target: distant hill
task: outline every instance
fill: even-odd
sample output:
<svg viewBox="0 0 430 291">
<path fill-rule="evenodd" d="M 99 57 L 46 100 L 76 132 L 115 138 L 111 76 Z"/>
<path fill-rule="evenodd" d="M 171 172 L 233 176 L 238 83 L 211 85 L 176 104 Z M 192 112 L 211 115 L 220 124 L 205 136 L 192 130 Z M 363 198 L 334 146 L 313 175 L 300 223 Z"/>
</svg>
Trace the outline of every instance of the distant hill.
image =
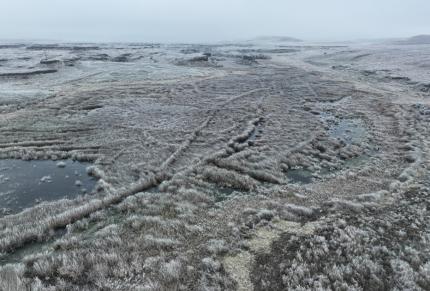
<svg viewBox="0 0 430 291">
<path fill-rule="evenodd" d="M 430 35 L 417 35 L 404 40 L 399 41 L 398 43 L 403 44 L 430 44 Z"/>
<path fill-rule="evenodd" d="M 285 36 L 263 36 L 252 39 L 251 41 L 260 41 L 277 42 L 302 42 L 302 40 L 296 38 Z"/>
</svg>

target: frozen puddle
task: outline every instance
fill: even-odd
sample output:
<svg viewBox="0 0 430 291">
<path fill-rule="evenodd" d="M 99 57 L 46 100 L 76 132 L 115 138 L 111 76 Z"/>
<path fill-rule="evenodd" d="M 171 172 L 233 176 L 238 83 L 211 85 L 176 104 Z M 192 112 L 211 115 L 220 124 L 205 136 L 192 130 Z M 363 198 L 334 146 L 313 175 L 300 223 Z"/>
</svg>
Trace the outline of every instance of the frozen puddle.
<svg viewBox="0 0 430 291">
<path fill-rule="evenodd" d="M 292 169 L 287 171 L 287 176 L 289 180 L 293 183 L 306 184 L 308 184 L 312 182 L 312 172 L 309 171 L 304 169 Z"/>
<path fill-rule="evenodd" d="M 80 194 L 91 192 L 95 185 L 96 179 L 87 174 L 86 169 L 90 164 L 76 162 L 69 160 L 56 161 L 46 160 L 26 161 L 9 159 L 7 160 L 0 160 L 0 215 L 5 214 L 18 212 L 26 208 L 31 207 L 40 202 L 57 200 L 65 197 L 72 198 Z"/>
<path fill-rule="evenodd" d="M 341 139 L 347 144 L 356 143 L 360 143 L 366 134 L 366 130 L 364 125 L 361 120 L 356 120 L 340 119 L 330 130 L 330 134 L 334 137 Z"/>
<path fill-rule="evenodd" d="M 340 119 L 336 117 L 330 112 L 322 112 L 320 117 L 323 122 L 328 125 L 329 129 L 328 131 L 330 136 L 337 139 L 342 140 L 347 144 L 360 143 L 366 136 L 367 132 L 366 127 L 364 123 L 361 119 Z"/>
</svg>

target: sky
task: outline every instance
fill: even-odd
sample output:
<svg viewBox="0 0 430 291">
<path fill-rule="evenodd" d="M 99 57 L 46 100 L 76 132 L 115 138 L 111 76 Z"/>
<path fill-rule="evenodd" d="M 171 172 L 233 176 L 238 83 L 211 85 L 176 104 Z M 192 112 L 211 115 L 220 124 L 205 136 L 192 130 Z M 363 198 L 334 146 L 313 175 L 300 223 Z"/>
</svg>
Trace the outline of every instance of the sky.
<svg viewBox="0 0 430 291">
<path fill-rule="evenodd" d="M 380 38 L 405 37 L 420 34 L 430 34 L 430 0 L 237 0 L 0 0 L 0 39 L 15 40 L 19 39 L 68 41 L 111 42 L 125 41 L 134 42 L 210 42 L 244 40 L 260 36 L 289 36 L 312 41 L 329 40 L 333 41 Z"/>
</svg>

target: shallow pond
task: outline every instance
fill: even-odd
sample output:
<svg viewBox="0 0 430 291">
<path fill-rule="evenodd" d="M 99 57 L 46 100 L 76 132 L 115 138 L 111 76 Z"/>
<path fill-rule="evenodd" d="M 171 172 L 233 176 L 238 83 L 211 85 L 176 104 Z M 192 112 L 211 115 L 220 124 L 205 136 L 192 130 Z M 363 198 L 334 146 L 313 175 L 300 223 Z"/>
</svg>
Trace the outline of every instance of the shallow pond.
<svg viewBox="0 0 430 291">
<path fill-rule="evenodd" d="M 96 179 L 87 174 L 86 169 L 90 164 L 77 162 L 69 160 L 56 161 L 44 160 L 26 161 L 9 159 L 7 160 L 0 160 L 0 212 L 2 208 L 9 213 L 16 213 L 26 208 L 31 207 L 40 202 L 57 200 L 65 197 L 71 198 L 90 191 L 95 187 Z"/>
<path fill-rule="evenodd" d="M 332 112 L 326 111 L 328 112 L 321 112 L 320 118 L 328 127 L 328 132 L 330 136 L 337 139 L 342 140 L 347 144 L 360 143 L 366 138 L 367 132 L 365 124 L 362 120 L 357 118 L 353 119 L 343 119 L 337 118 Z"/>
<path fill-rule="evenodd" d="M 309 171 L 304 169 L 292 169 L 287 171 L 287 176 L 290 181 L 290 182 L 295 183 L 304 184 L 308 184 L 312 182 L 312 172 Z"/>
<path fill-rule="evenodd" d="M 364 125 L 362 121 L 357 119 L 358 120 L 341 119 L 335 124 L 330 128 L 330 135 L 336 138 L 341 139 L 347 144 L 356 143 L 360 143 L 366 135 L 366 130 Z"/>
</svg>

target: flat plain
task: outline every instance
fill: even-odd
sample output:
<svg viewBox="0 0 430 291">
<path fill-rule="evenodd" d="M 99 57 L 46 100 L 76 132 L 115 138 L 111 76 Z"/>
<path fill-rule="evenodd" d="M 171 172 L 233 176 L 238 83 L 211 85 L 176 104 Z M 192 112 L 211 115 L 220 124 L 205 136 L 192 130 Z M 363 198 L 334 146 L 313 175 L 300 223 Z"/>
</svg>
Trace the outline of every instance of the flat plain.
<svg viewBox="0 0 430 291">
<path fill-rule="evenodd" d="M 270 38 L 253 42 L 210 45 L 172 44 L 26 44 L 0 45 L 0 290 L 430 290 L 430 171 L 430 45 L 401 43 L 310 43 Z"/>
</svg>

